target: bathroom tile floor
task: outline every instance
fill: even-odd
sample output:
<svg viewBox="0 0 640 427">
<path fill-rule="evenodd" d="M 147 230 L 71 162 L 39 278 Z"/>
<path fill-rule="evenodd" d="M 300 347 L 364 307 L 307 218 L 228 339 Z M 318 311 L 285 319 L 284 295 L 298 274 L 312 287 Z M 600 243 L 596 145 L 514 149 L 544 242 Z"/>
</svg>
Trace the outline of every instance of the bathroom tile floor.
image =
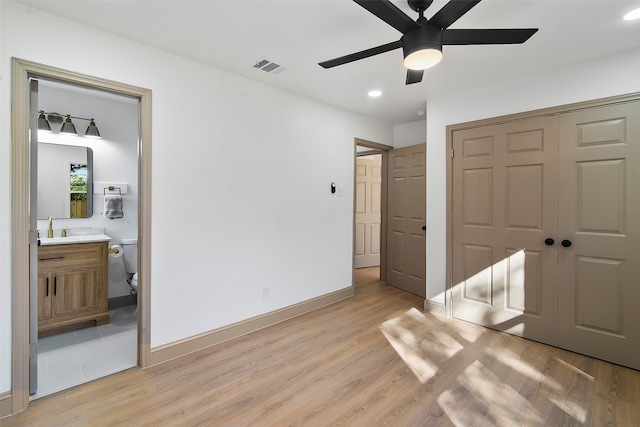
<svg viewBox="0 0 640 427">
<path fill-rule="evenodd" d="M 137 325 L 136 306 L 128 306 L 115 309 L 110 311 L 110 323 L 102 326 L 86 328 L 41 338 L 38 341 L 38 383 L 37 394 L 30 398 L 35 399 L 124 370 L 137 366 Z"/>
</svg>

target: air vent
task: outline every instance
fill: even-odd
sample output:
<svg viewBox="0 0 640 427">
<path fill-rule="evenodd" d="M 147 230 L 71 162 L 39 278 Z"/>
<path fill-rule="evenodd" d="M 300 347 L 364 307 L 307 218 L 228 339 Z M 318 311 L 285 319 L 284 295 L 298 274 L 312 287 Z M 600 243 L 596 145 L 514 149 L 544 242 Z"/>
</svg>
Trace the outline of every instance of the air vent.
<svg viewBox="0 0 640 427">
<path fill-rule="evenodd" d="M 287 69 L 281 65 L 267 59 L 261 59 L 254 64 L 253 67 L 260 70 L 267 72 L 271 74 L 278 74 L 283 72 Z"/>
</svg>

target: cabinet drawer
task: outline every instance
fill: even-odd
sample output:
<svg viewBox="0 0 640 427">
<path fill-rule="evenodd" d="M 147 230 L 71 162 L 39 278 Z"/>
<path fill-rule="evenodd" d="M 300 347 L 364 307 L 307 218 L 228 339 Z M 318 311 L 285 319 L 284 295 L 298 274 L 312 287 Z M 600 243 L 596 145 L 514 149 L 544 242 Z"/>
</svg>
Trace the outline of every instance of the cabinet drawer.
<svg viewBox="0 0 640 427">
<path fill-rule="evenodd" d="M 38 248 L 38 256 L 39 268 L 57 268 L 61 267 L 103 263 L 105 259 L 107 247 L 106 241 L 97 243 L 86 243 L 40 246 Z"/>
</svg>

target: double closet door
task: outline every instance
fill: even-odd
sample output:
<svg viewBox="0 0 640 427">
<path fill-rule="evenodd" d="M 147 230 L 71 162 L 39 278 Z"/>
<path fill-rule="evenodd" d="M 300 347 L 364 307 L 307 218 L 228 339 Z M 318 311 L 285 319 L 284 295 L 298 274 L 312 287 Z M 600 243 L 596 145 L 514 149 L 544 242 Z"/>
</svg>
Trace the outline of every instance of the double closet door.
<svg viewBox="0 0 640 427">
<path fill-rule="evenodd" d="M 452 316 L 458 318 L 640 370 L 640 191 L 637 187 L 640 182 L 640 102 L 634 101 L 596 107 L 463 130 L 453 131 L 452 192 Z"/>
</svg>

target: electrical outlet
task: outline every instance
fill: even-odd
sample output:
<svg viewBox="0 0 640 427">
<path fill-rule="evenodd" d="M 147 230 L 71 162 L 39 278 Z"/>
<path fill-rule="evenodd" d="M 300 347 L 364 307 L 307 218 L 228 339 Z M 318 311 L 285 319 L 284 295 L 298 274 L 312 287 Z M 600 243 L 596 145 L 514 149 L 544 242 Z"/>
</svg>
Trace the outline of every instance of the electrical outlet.
<svg viewBox="0 0 640 427">
<path fill-rule="evenodd" d="M 269 299 L 270 297 L 270 287 L 264 287 L 262 290 L 262 296 L 263 300 Z"/>
</svg>

